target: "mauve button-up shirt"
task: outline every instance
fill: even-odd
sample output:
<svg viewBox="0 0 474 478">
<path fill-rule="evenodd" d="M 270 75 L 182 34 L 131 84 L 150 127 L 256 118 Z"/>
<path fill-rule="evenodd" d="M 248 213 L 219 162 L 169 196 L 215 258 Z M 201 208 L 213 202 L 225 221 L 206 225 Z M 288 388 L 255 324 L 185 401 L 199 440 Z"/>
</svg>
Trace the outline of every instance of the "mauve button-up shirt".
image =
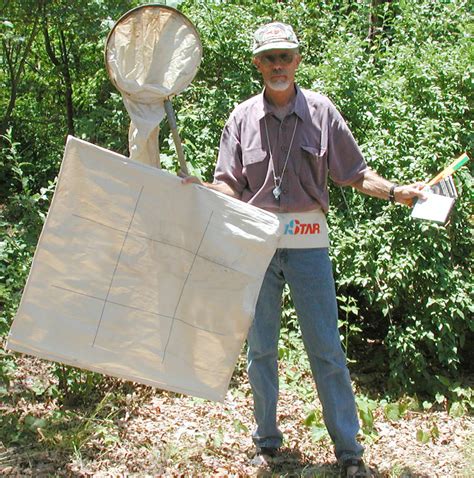
<svg viewBox="0 0 474 478">
<path fill-rule="evenodd" d="M 296 87 L 296 96 L 292 106 L 282 121 L 277 118 L 271 105 L 265 100 L 263 92 L 238 105 L 231 114 L 223 130 L 214 178 L 215 182 L 224 182 L 240 195 L 243 201 L 272 212 L 304 212 L 317 209 L 327 212 L 329 205 L 327 178 L 340 185 L 348 185 L 361 178 L 368 167 L 359 148 L 343 118 L 328 98 L 320 94 Z M 287 165 L 281 181 L 281 195 L 277 200 L 273 193 L 275 187 L 274 176 L 280 177 L 291 144 Z M 291 141 L 295 125 L 297 121 L 293 142 Z M 269 143 L 264 126 L 266 121 Z"/>
</svg>

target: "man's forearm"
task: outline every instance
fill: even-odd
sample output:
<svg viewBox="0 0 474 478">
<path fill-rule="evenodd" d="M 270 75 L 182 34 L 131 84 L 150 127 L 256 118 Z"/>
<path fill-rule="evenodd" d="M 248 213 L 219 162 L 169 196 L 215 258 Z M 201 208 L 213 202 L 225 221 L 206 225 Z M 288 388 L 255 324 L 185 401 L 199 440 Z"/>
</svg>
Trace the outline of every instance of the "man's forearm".
<svg viewBox="0 0 474 478">
<path fill-rule="evenodd" d="M 240 200 L 241 196 L 241 195 L 235 192 L 230 186 L 223 182 L 219 182 L 213 183 L 202 182 L 203 185 L 208 188 L 222 193 Z"/>
<path fill-rule="evenodd" d="M 390 191 L 394 183 L 380 176 L 374 171 L 370 169 L 367 169 L 362 177 L 350 185 L 364 194 L 383 199 L 388 200 L 389 198 Z M 419 182 L 408 185 L 398 185 L 393 189 L 394 197 L 394 201 L 400 203 L 411 206 L 413 198 L 417 197 L 424 198 L 425 196 L 422 190 L 424 186 L 423 182 Z"/>
<path fill-rule="evenodd" d="M 368 169 L 360 179 L 350 185 L 364 194 L 379 198 L 380 199 L 388 199 L 389 193 L 393 183 L 378 175 L 374 170 Z"/>
<path fill-rule="evenodd" d="M 208 188 L 222 193 L 229 196 L 237 199 L 241 199 L 241 195 L 232 189 L 230 186 L 223 182 L 210 183 L 202 181 L 195 176 L 185 176 L 180 180 L 184 184 L 198 184 L 204 186 Z"/>
</svg>

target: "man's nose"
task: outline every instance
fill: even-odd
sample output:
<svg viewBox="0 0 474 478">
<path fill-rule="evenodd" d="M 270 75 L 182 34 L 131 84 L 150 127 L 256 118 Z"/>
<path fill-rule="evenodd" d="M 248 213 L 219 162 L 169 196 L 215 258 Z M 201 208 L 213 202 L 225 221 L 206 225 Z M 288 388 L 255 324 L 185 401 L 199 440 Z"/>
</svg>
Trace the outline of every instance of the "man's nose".
<svg viewBox="0 0 474 478">
<path fill-rule="evenodd" d="M 275 69 L 281 69 L 286 67 L 286 66 L 280 58 L 276 58 L 272 64 L 272 67 Z"/>
<path fill-rule="evenodd" d="M 273 61 L 272 64 L 274 68 L 282 68 L 282 67 L 284 64 L 282 58 L 281 58 L 277 56 Z"/>
</svg>

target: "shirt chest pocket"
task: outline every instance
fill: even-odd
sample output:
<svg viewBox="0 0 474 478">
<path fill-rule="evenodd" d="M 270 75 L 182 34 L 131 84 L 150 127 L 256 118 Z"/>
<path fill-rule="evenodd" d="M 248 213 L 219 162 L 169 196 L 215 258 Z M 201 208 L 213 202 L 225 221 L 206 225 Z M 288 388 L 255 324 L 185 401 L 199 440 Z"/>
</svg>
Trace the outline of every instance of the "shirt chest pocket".
<svg viewBox="0 0 474 478">
<path fill-rule="evenodd" d="M 260 148 L 253 148 L 251 149 L 246 149 L 242 150 L 243 173 L 247 180 L 248 186 L 251 191 L 255 192 L 263 186 L 267 174 L 269 161 L 267 152 Z"/>
<path fill-rule="evenodd" d="M 302 160 L 300 164 L 301 168 L 299 172 L 302 183 L 308 183 L 317 184 L 326 183 L 327 169 L 327 165 L 326 148 L 316 145 L 309 146 L 303 145 L 301 146 L 302 154 Z"/>
<path fill-rule="evenodd" d="M 308 146 L 302 145 L 301 148 L 303 151 L 303 156 L 304 156 L 309 160 L 318 160 L 324 156 L 326 152 L 326 148 L 325 148 L 318 146 Z"/>
</svg>

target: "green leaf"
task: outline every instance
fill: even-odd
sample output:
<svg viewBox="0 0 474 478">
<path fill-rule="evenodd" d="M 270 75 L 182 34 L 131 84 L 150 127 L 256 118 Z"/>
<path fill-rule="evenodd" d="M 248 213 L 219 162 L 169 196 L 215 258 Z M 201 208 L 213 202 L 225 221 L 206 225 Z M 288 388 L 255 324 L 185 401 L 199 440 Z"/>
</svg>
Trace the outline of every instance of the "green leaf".
<svg viewBox="0 0 474 478">
<path fill-rule="evenodd" d="M 238 419 L 235 419 L 233 423 L 234 430 L 239 433 L 247 433 L 249 432 L 248 428 L 243 422 Z"/>
<path fill-rule="evenodd" d="M 424 430 L 420 429 L 418 429 L 416 433 L 416 440 L 424 444 L 428 443 L 430 440 L 430 434 Z"/>
<path fill-rule="evenodd" d="M 440 434 L 438 427 L 436 425 L 432 427 L 430 431 L 430 434 L 432 438 L 439 438 Z"/>
<path fill-rule="evenodd" d="M 441 375 L 437 376 L 437 377 L 440 382 L 447 387 L 450 387 L 451 383 L 450 379 L 444 376 Z"/>
<path fill-rule="evenodd" d="M 329 435 L 325 426 L 319 425 L 313 425 L 311 428 L 311 437 L 314 442 L 318 442 L 321 441 L 327 437 L 329 437 Z"/>
<path fill-rule="evenodd" d="M 185 0 L 166 0 L 164 3 L 168 6 L 170 6 L 174 8 L 176 8 Z"/>
<path fill-rule="evenodd" d="M 428 401 L 424 401 L 422 404 L 423 409 L 426 411 L 430 410 L 433 406 L 433 404 L 432 403 Z"/>
<path fill-rule="evenodd" d="M 311 411 L 307 416 L 304 421 L 304 425 L 308 427 L 312 425 L 316 420 L 317 419 L 315 411 Z"/>
<path fill-rule="evenodd" d="M 26 426 L 30 429 L 30 430 L 35 431 L 39 428 L 43 428 L 47 425 L 47 421 L 30 415 L 26 416 L 24 421 Z"/>
<path fill-rule="evenodd" d="M 399 403 L 388 403 L 384 408 L 384 413 L 387 419 L 390 420 L 395 421 L 400 419 L 402 415 L 402 413 L 401 408 Z"/>
<path fill-rule="evenodd" d="M 435 399 L 438 404 L 442 404 L 444 403 L 446 399 L 444 395 L 440 393 L 436 393 L 435 398 Z"/>
<path fill-rule="evenodd" d="M 224 439 L 224 433 L 221 426 L 219 426 L 213 437 L 213 444 L 215 448 L 219 448 L 222 446 Z"/>
<path fill-rule="evenodd" d="M 461 402 L 454 402 L 451 406 L 449 410 L 449 415 L 453 417 L 460 417 L 464 416 L 465 412 L 465 408 Z"/>
</svg>

